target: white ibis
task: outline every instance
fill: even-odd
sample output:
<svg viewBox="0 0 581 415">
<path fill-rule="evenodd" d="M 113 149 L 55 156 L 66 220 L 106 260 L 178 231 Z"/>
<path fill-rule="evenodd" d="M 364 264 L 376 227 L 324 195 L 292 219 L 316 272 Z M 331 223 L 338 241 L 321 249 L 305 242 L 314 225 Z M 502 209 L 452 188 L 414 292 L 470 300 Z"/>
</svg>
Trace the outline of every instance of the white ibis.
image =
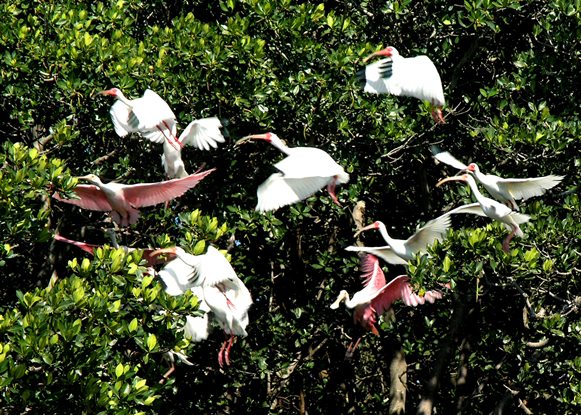
<svg viewBox="0 0 581 415">
<path fill-rule="evenodd" d="M 158 250 L 152 255 L 167 253 L 174 257 L 158 274 L 165 284 L 167 293 L 171 295 L 179 295 L 194 287 L 201 287 L 203 300 L 211 312 L 214 320 L 222 327 L 228 338 L 223 344 L 218 355 L 219 366 L 230 363 L 229 354 L 235 336 L 247 336 L 246 328 L 249 322 L 248 315 L 248 310 L 252 303 L 251 295 L 243 282 L 239 279 L 231 265 L 221 253 L 215 248 L 210 246 L 204 255 L 192 255 L 187 253 L 180 247 L 167 248 Z M 196 337 L 202 337 L 203 332 L 201 328 Z M 198 322 L 203 328 L 203 322 Z"/>
<path fill-rule="evenodd" d="M 432 61 L 424 55 L 407 58 L 401 56 L 395 48 L 391 46 L 373 53 L 365 58 L 364 62 L 375 56 L 384 56 L 386 57 L 368 65 L 357 73 L 364 86 L 364 91 L 377 94 L 387 93 L 398 96 L 409 96 L 430 102 L 433 107 L 432 116 L 437 123 L 445 123 L 441 109 L 445 104 L 443 89 L 439 73 Z"/>
<path fill-rule="evenodd" d="M 334 202 L 340 205 L 335 194 L 336 185 L 349 182 L 349 176 L 340 165 L 335 162 L 328 153 L 320 149 L 311 147 L 299 147 L 289 148 L 275 133 L 267 133 L 247 136 L 237 142 L 239 144 L 252 140 L 265 140 L 288 156 L 273 166 L 280 171 L 271 175 L 265 182 L 260 185 L 257 191 L 258 201 L 256 210 L 262 212 L 275 210 L 281 207 L 295 203 L 305 199 L 326 186 L 329 194 Z"/>
<path fill-rule="evenodd" d="M 371 254 L 367 254 L 361 258 L 361 269 L 364 288 L 356 293 L 350 298 L 347 290 L 342 290 L 337 299 L 329 308 L 337 309 L 343 300 L 347 308 L 354 309 L 353 315 L 355 323 L 359 323 L 362 327 L 376 335 L 379 334 L 375 326 L 376 320 L 376 315 L 381 316 L 396 301 L 401 299 L 404 304 L 413 307 L 424 304 L 425 302 L 434 303 L 437 299 L 441 299 L 443 295 L 440 291 L 436 290 L 427 291 L 421 296 L 413 292 L 409 279 L 406 275 L 401 275 L 386 283 L 384 274 L 379 264 L 378 258 Z"/>
<path fill-rule="evenodd" d="M 142 97 L 135 99 L 128 99 L 119 88 L 112 88 L 107 90 L 99 92 L 99 94 L 116 97 L 116 101 L 111 108 L 110 113 L 114 126 L 116 132 L 120 137 L 124 137 L 130 133 L 136 132 L 142 135 L 143 137 L 156 142 L 162 142 L 167 139 L 173 145 L 179 148 L 179 144 L 176 137 L 176 118 L 173 112 L 167 103 L 156 93 L 147 88 Z"/>
<path fill-rule="evenodd" d="M 482 195 L 473 177 L 467 174 L 457 176 L 449 177 L 442 180 L 436 184 L 437 187 L 449 181 L 463 181 L 469 185 L 478 203 L 469 204 L 461 206 L 452 210 L 448 214 L 466 213 L 475 214 L 481 216 L 486 216 L 490 218 L 501 222 L 511 231 L 503 242 L 502 246 L 504 251 L 508 253 L 510 242 L 514 236 L 522 237 L 523 233 L 519 225 L 530 221 L 530 216 L 518 213 L 513 211 L 507 206 L 494 200 Z"/>
<path fill-rule="evenodd" d="M 84 209 L 100 211 L 111 211 L 111 215 L 114 221 L 122 226 L 127 226 L 137 222 L 139 215 L 138 208 L 163 203 L 183 195 L 188 190 L 194 187 L 203 179 L 216 169 L 211 169 L 200 173 L 192 174 L 183 178 L 175 179 L 153 183 L 145 183 L 129 185 L 111 182 L 105 184 L 94 174 L 78 177 L 78 179 L 89 181 L 92 185 L 77 185 L 74 192 L 79 199 L 64 199 L 57 192 L 52 196 L 60 201 L 78 206 Z"/>
<path fill-rule="evenodd" d="M 550 175 L 541 177 L 527 178 L 503 178 L 495 175 L 482 173 L 477 164 L 473 163 L 466 165 L 455 158 L 448 152 L 439 152 L 433 155 L 439 161 L 459 170 L 471 173 L 485 188 L 494 198 L 506 204 L 513 210 L 519 210 L 518 206 L 515 201 L 519 199 L 525 200 L 535 196 L 541 196 L 548 190 L 560 183 L 564 176 Z"/>
<path fill-rule="evenodd" d="M 379 230 L 387 245 L 379 247 L 368 247 L 350 246 L 345 249 L 349 251 L 366 252 L 378 256 L 389 263 L 404 265 L 418 253 L 424 253 L 429 245 L 433 244 L 435 240 L 442 240 L 447 230 L 450 226 L 450 214 L 445 214 L 428 222 L 413 235 L 406 240 L 394 239 L 389 235 L 383 222 L 377 221 L 359 230 L 355 235 L 367 230 Z"/>
</svg>

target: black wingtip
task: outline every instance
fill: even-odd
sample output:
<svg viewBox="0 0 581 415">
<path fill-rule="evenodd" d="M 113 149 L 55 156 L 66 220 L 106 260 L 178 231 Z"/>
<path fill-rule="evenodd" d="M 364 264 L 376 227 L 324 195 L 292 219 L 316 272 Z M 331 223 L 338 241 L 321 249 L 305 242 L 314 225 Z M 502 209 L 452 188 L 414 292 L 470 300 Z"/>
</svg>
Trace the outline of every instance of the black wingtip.
<svg viewBox="0 0 581 415">
<path fill-rule="evenodd" d="M 356 75 L 359 82 L 360 87 L 363 88 L 364 88 L 367 82 L 366 76 L 366 72 L 365 68 L 361 69 L 362 70 L 357 71 Z"/>
</svg>

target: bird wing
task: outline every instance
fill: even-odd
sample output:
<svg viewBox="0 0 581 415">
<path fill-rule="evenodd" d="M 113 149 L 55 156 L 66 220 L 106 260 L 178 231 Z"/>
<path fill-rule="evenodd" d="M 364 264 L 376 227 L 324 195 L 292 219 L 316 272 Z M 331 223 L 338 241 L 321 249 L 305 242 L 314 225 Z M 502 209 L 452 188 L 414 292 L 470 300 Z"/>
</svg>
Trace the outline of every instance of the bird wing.
<svg viewBox="0 0 581 415">
<path fill-rule="evenodd" d="M 487 216 L 482 209 L 479 203 L 475 202 L 477 203 L 466 204 L 453 209 L 445 214 L 448 214 L 446 215 L 457 214 L 473 214 L 485 217 L 487 217 Z"/>
<path fill-rule="evenodd" d="M 210 245 L 207 250 L 206 254 L 199 256 L 203 259 L 198 263 L 198 272 L 195 281 L 196 285 L 207 286 L 215 286 L 230 281 L 239 281 L 239 280 L 233 268 L 224 255 L 216 248 Z"/>
<path fill-rule="evenodd" d="M 450 226 L 450 218 L 449 214 L 444 214 L 439 217 L 429 221 L 405 242 L 406 247 L 413 253 L 421 252 L 425 251 L 427 246 L 432 244 L 436 240 L 442 240 L 447 230 Z"/>
<path fill-rule="evenodd" d="M 92 255 L 93 255 L 95 249 L 99 247 L 99 245 L 90 244 L 73 240 L 64 237 L 59 234 L 55 234 L 54 237 L 55 240 L 71 244 L 76 246 L 86 252 Z"/>
<path fill-rule="evenodd" d="M 378 247 L 368 247 L 350 246 L 344 249 L 348 251 L 361 252 L 365 252 L 377 256 L 381 258 L 385 261 L 391 264 L 398 265 L 406 265 L 407 261 L 394 253 L 392 249 L 388 246 Z"/>
<path fill-rule="evenodd" d="M 380 266 L 378 258 L 375 256 L 370 254 L 366 254 L 361 260 L 361 266 L 360 266 L 362 274 L 361 277 L 364 280 L 362 284 L 366 287 L 370 287 L 374 290 L 378 290 L 386 285 L 385 277 L 383 272 Z"/>
<path fill-rule="evenodd" d="M 448 152 L 446 151 L 442 151 L 444 152 L 440 152 L 433 155 L 434 158 L 443 163 L 451 166 L 456 169 L 461 170 L 465 170 L 468 166 L 458 160 L 454 157 Z"/>
<path fill-rule="evenodd" d="M 287 179 L 289 178 L 325 177 L 328 179 L 334 176 L 342 176 L 346 174 L 343 168 L 333 160 L 331 156 L 323 150 L 311 147 L 297 147 L 289 149 L 290 155 L 277 163 L 273 166 L 283 173 Z"/>
<path fill-rule="evenodd" d="M 67 199 L 63 198 L 56 191 L 53 195 L 53 198 L 63 202 L 75 205 L 85 209 L 100 211 L 111 211 L 112 208 L 104 193 L 95 185 L 90 185 L 78 184 L 73 191 L 78 197 L 78 199 Z"/>
<path fill-rule="evenodd" d="M 158 94 L 148 88 L 144 93 L 143 96 L 132 101 L 132 113 L 136 120 L 132 120 L 130 115 L 130 125 L 135 126 L 136 130 L 147 129 L 152 129 L 156 127 L 164 121 L 175 121 L 175 115 L 167 103 Z"/>
<path fill-rule="evenodd" d="M 168 120 L 163 120 L 153 128 L 142 128 L 138 130 L 141 136 L 146 139 L 152 142 L 160 144 L 167 140 L 174 142 L 177 132 L 176 121 L 172 119 L 166 119 Z"/>
<path fill-rule="evenodd" d="M 211 169 L 200 173 L 195 173 L 182 178 L 175 179 L 154 183 L 146 183 L 123 186 L 122 190 L 125 199 L 131 206 L 135 208 L 154 205 L 168 201 L 183 195 L 185 192 L 194 187 L 209 174 L 216 169 Z"/>
<path fill-rule="evenodd" d="M 436 105 L 444 105 L 445 101 L 441 80 L 438 72 L 432 61 L 425 55 L 408 58 L 399 58 L 395 59 L 389 58 L 382 59 L 367 66 L 365 72 L 366 83 L 364 87 L 365 91 L 379 94 L 384 93 L 388 93 L 399 96 L 411 96 L 420 99 L 429 101 Z"/>
<path fill-rule="evenodd" d="M 328 177 L 289 178 L 280 173 L 274 173 L 263 183 L 257 189 L 258 202 L 256 208 L 257 211 L 262 212 L 275 210 L 283 206 L 292 204 L 307 198 L 312 195 L 330 182 Z"/>
<path fill-rule="evenodd" d="M 134 131 L 129 125 L 129 117 L 132 109 L 122 102 L 117 100 L 111 107 L 109 112 L 114 126 L 115 132 L 121 137 L 123 137 Z"/>
<path fill-rule="evenodd" d="M 532 197 L 542 195 L 549 189 L 559 184 L 564 177 L 564 176 L 549 175 L 547 176 L 532 178 L 524 178 L 520 179 L 516 178 L 499 178 L 497 183 L 500 190 L 510 195 L 515 199 L 521 199 L 525 200 Z"/>
<path fill-rule="evenodd" d="M 167 294 L 174 296 L 180 295 L 195 285 L 192 281 L 196 278 L 197 268 L 195 265 L 198 261 L 197 256 L 186 254 L 176 258 L 167 263 L 162 270 L 160 270 L 158 274 L 165 286 Z"/>
<path fill-rule="evenodd" d="M 211 148 L 217 148 L 218 144 L 226 141 L 220 130 L 222 126 L 220 120 L 216 117 L 212 117 L 196 120 L 191 122 L 180 135 L 179 140 L 183 145 L 191 145 L 198 149 L 209 150 Z"/>
<path fill-rule="evenodd" d="M 371 301 L 371 305 L 378 315 L 382 315 L 385 311 L 389 309 L 393 303 L 402 297 L 403 291 L 406 286 L 409 286 L 409 278 L 404 275 L 400 275 L 392 280 L 381 289 L 377 294 L 375 298 Z"/>
</svg>

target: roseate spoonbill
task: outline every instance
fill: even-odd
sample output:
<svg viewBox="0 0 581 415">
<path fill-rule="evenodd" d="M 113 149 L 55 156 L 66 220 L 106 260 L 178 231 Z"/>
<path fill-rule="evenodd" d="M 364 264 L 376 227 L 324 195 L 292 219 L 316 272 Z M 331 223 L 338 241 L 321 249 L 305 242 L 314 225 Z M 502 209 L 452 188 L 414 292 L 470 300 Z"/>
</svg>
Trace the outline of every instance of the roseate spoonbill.
<svg viewBox="0 0 581 415">
<path fill-rule="evenodd" d="M 122 246 L 117 245 L 116 241 L 114 239 L 112 246 L 115 248 L 121 248 L 127 253 L 137 250 L 144 252 L 142 258 L 147 262 L 148 266 L 152 266 L 160 263 L 156 257 L 152 257 L 151 255 L 157 248 L 137 248 Z M 74 245 L 91 255 L 94 255 L 94 251 L 98 248 L 102 247 L 102 245 L 91 244 L 74 240 L 64 237 L 57 233 L 54 235 L 54 239 L 58 241 Z"/>
<path fill-rule="evenodd" d="M 505 252 L 509 252 L 509 243 L 515 235 L 520 237 L 524 236 L 519 224 L 528 222 L 530 218 L 529 216 L 512 211 L 509 207 L 503 204 L 482 195 L 473 177 L 467 174 L 457 176 L 449 177 L 442 180 L 435 185 L 438 187 L 445 183 L 451 181 L 463 181 L 469 185 L 478 203 L 469 204 L 461 206 L 452 210 L 448 214 L 466 213 L 475 214 L 481 216 L 486 216 L 490 218 L 501 222 L 511 231 L 503 242 L 502 247 Z"/>
<path fill-rule="evenodd" d="M 208 118 L 200 119 L 191 122 L 181 134 L 178 139 L 179 146 L 173 145 L 171 140 L 163 139 L 163 149 L 162 162 L 166 175 L 170 178 L 176 177 L 180 178 L 188 175 L 181 157 L 181 148 L 186 145 L 190 145 L 201 150 L 210 150 L 210 148 L 217 148 L 218 143 L 223 143 L 225 139 L 220 129 L 222 125 L 220 121 L 217 117 L 212 117 Z"/>
<path fill-rule="evenodd" d="M 548 176 L 529 178 L 503 178 L 495 175 L 482 173 L 477 164 L 473 163 L 466 165 L 455 158 L 448 151 L 435 153 L 434 157 L 441 162 L 449 165 L 459 170 L 468 172 L 472 174 L 478 182 L 482 184 L 489 193 L 496 199 L 506 204 L 513 210 L 520 210 L 514 199 L 520 199 L 525 200 L 535 196 L 543 195 L 547 190 L 552 188 L 561 182 L 564 176 L 548 175 Z"/>
<path fill-rule="evenodd" d="M 368 247 L 350 246 L 345 249 L 349 251 L 366 252 L 378 256 L 387 262 L 393 264 L 405 265 L 417 253 L 424 253 L 429 245 L 433 244 L 434 240 L 442 240 L 447 230 L 450 226 L 450 215 L 447 213 L 428 222 L 413 235 L 406 240 L 394 239 L 390 237 L 383 222 L 377 221 L 363 228 L 356 232 L 355 236 L 364 231 L 373 229 L 379 230 L 382 236 L 388 245 L 380 247 Z"/>
<path fill-rule="evenodd" d="M 347 308 L 354 309 L 354 321 L 375 335 L 379 334 L 375 326 L 376 320 L 376 315 L 381 316 L 396 301 L 400 299 L 406 305 L 415 307 L 426 302 L 433 303 L 444 295 L 438 290 L 426 291 L 423 296 L 414 293 L 406 275 L 401 275 L 386 283 L 384 274 L 379 264 L 378 258 L 370 254 L 361 257 L 361 269 L 364 288 L 356 293 L 350 298 L 347 290 L 342 290 L 336 300 L 329 308 L 337 309 L 343 300 Z"/>
<path fill-rule="evenodd" d="M 365 58 L 364 62 L 375 56 L 385 56 L 385 58 L 368 65 L 357 73 L 366 92 L 378 94 L 387 93 L 399 96 L 409 96 L 430 102 L 433 107 L 432 116 L 437 123 L 445 123 L 441 109 L 445 104 L 443 89 L 439 73 L 432 61 L 424 55 L 407 58 L 401 56 L 395 48 L 391 46 L 373 53 Z"/>
<path fill-rule="evenodd" d="M 175 179 L 154 183 L 145 183 L 129 185 L 111 182 L 105 184 L 94 173 L 77 178 L 88 181 L 93 185 L 79 185 L 73 190 L 79 199 L 63 199 L 56 191 L 53 197 L 60 201 L 76 205 L 85 209 L 100 211 L 111 211 L 111 215 L 114 221 L 122 226 L 126 226 L 136 223 L 139 216 L 139 207 L 150 206 L 166 202 L 183 195 L 188 190 L 194 187 L 203 179 L 216 169 L 212 169 L 199 173 L 190 175 L 183 178 Z"/>
<path fill-rule="evenodd" d="M 106 95 L 115 97 L 116 101 L 110 109 L 110 113 L 114 126 L 116 132 L 120 137 L 124 137 L 130 133 L 136 132 L 142 135 L 143 137 L 155 142 L 162 142 L 167 139 L 176 149 L 180 147 L 176 137 L 176 118 L 173 112 L 167 103 L 156 93 L 150 89 L 146 89 L 142 97 L 131 100 L 126 97 L 120 89 L 116 88 L 113 88 L 99 92 L 100 95 Z"/>
<path fill-rule="evenodd" d="M 268 132 L 264 134 L 256 134 L 245 137 L 238 141 L 237 145 L 241 144 L 250 140 L 265 140 L 288 156 L 274 165 L 281 173 L 274 173 L 257 189 L 258 202 L 255 210 L 262 212 L 275 210 L 283 206 L 289 205 L 305 199 L 325 186 L 333 201 L 340 206 L 335 193 L 336 184 L 348 183 L 349 176 L 340 165 L 335 162 L 326 152 L 320 149 L 311 147 L 300 147 L 288 148 L 276 134 Z"/>
<path fill-rule="evenodd" d="M 167 248 L 158 250 L 152 255 L 169 254 L 173 258 L 158 274 L 165 284 L 167 293 L 171 295 L 179 295 L 194 287 L 201 287 L 203 300 L 211 311 L 214 320 L 222 327 L 228 338 L 223 344 L 218 354 L 218 360 L 221 367 L 225 363 L 230 365 L 229 354 L 235 336 L 247 336 L 246 328 L 249 322 L 248 315 L 248 310 L 252 303 L 251 295 L 245 285 L 238 277 L 227 259 L 213 246 L 209 246 L 205 255 L 192 255 L 187 253 L 180 247 Z"/>
</svg>

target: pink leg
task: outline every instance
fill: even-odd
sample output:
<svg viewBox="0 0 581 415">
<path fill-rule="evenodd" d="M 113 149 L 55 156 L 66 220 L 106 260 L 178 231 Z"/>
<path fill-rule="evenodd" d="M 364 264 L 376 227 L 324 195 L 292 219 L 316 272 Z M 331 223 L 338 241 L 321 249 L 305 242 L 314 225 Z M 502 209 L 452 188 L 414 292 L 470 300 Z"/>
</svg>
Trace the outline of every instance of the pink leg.
<svg viewBox="0 0 581 415">
<path fill-rule="evenodd" d="M 173 361 L 171 364 L 171 366 L 168 370 L 163 376 L 161 380 L 160 379 L 159 384 L 164 384 L 165 382 L 169 377 L 175 370 L 175 365 Z"/>
<path fill-rule="evenodd" d="M 443 117 L 443 115 L 440 107 L 437 107 L 432 110 L 432 116 L 434 120 L 437 124 L 444 124 L 446 123 Z"/>
<path fill-rule="evenodd" d="M 336 184 L 336 180 L 337 176 L 335 176 L 335 180 L 331 183 L 327 185 L 327 190 L 334 203 L 338 205 L 338 206 L 342 206 L 341 205 L 338 200 L 335 193 Z"/>
<path fill-rule="evenodd" d="M 229 356 L 230 349 L 233 343 L 234 337 L 234 335 L 231 335 L 230 340 L 229 338 L 228 344 L 225 350 L 224 355 L 224 359 L 227 365 L 230 365 L 230 361 Z"/>
<path fill-rule="evenodd" d="M 164 132 L 161 128 L 157 127 L 158 129 L 164 136 L 172 146 L 175 149 L 179 151 L 179 149 L 180 151 L 182 146 L 178 139 L 174 136 L 169 126 L 164 119 L 163 123 L 164 125 L 168 130 L 170 134 L 170 137 L 166 136 Z"/>
<path fill-rule="evenodd" d="M 357 341 L 354 343 L 352 342 L 348 347 L 345 354 L 345 359 L 349 360 L 350 359 L 352 358 L 356 349 L 360 343 L 362 339 L 362 337 L 359 337 Z"/>
<path fill-rule="evenodd" d="M 224 361 L 224 353 L 228 340 L 225 340 L 220 349 L 218 355 L 218 362 L 221 368 L 223 367 Z"/>
<path fill-rule="evenodd" d="M 503 245 L 503 250 L 507 253 L 509 253 L 510 248 L 509 246 L 510 242 L 515 235 L 517 230 L 515 227 L 512 232 L 507 236 L 503 242 L 502 247 Z"/>
</svg>

